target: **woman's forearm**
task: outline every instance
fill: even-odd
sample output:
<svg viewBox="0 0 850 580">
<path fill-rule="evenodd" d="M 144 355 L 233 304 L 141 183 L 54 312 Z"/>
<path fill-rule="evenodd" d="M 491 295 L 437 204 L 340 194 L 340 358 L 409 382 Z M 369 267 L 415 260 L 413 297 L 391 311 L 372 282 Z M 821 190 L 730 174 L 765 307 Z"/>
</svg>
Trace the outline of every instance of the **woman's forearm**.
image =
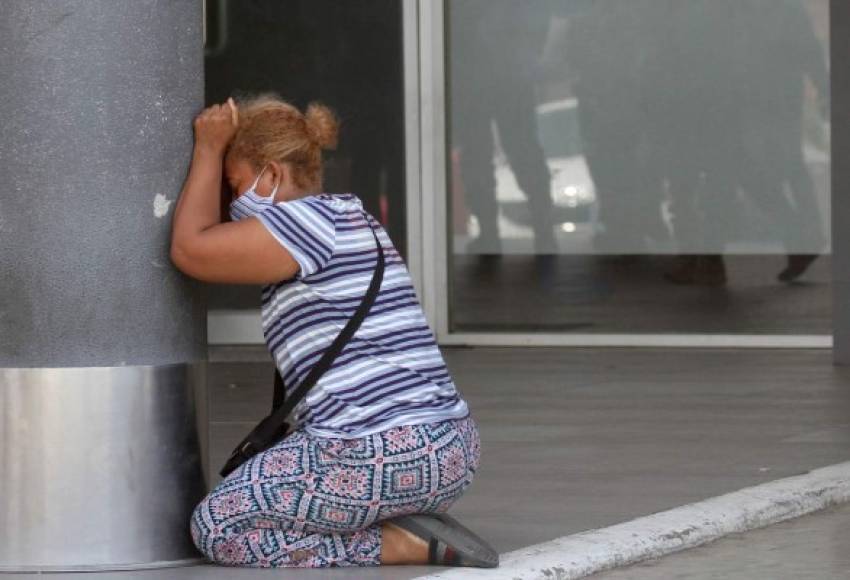
<svg viewBox="0 0 850 580">
<path fill-rule="evenodd" d="M 192 160 L 188 175 L 176 205 L 172 225 L 172 255 L 177 252 L 191 254 L 193 241 L 205 230 L 221 222 L 220 203 L 223 163 L 223 151 L 208 146 L 196 145 L 193 152 Z"/>
</svg>

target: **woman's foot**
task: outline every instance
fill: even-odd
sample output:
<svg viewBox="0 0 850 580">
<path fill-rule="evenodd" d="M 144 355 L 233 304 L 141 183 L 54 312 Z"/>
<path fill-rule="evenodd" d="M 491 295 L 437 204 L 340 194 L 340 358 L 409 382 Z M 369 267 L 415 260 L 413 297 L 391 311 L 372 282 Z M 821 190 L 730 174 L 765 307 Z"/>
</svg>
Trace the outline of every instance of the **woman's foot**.
<svg viewBox="0 0 850 580">
<path fill-rule="evenodd" d="M 429 547 L 428 542 L 416 535 L 385 520 L 382 524 L 381 559 L 381 565 L 413 565 L 418 564 L 423 565 L 428 563 L 429 555 Z"/>
<path fill-rule="evenodd" d="M 386 531 L 388 525 L 408 533 L 406 547 L 408 557 L 415 560 L 395 563 L 410 563 L 449 566 L 498 567 L 499 554 L 480 537 L 453 518 L 444 513 L 425 513 L 395 517 L 384 523 Z M 386 559 L 391 560 L 398 555 L 393 552 L 397 547 L 391 547 Z M 423 563 L 423 548 L 425 552 L 425 558 Z"/>
</svg>

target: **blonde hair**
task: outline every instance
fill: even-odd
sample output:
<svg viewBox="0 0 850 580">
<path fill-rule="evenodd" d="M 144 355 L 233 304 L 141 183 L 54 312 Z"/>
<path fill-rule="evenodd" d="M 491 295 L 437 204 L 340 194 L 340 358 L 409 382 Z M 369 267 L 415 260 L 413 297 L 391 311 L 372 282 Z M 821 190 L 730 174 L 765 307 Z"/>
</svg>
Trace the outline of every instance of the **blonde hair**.
<svg viewBox="0 0 850 580">
<path fill-rule="evenodd" d="M 234 97 L 239 112 L 239 125 L 226 153 L 235 158 L 249 161 L 257 170 L 270 161 L 285 162 L 291 165 L 295 186 L 306 191 L 316 191 L 322 187 L 322 149 L 334 149 L 337 144 L 339 122 L 331 109 L 317 102 L 310 103 L 304 113 L 282 99 L 276 92 L 265 92 L 254 96 L 244 97 Z"/>
</svg>

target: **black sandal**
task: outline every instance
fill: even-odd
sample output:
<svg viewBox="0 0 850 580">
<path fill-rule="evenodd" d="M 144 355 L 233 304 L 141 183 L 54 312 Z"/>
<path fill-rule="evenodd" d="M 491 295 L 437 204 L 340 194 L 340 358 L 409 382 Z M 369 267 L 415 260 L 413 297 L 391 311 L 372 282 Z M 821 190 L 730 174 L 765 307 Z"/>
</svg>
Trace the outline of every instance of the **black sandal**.
<svg viewBox="0 0 850 580">
<path fill-rule="evenodd" d="M 479 536 L 445 513 L 425 513 L 401 516 L 388 519 L 387 521 L 410 532 L 426 541 L 429 546 L 429 564 L 444 566 L 465 566 L 491 568 L 498 567 L 499 554 Z"/>
</svg>

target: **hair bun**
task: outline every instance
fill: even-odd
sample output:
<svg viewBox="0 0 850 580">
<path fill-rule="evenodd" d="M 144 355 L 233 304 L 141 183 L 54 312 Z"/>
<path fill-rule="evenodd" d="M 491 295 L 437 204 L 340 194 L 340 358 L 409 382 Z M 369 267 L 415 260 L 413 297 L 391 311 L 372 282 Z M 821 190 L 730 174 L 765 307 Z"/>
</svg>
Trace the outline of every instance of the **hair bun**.
<svg viewBox="0 0 850 580">
<path fill-rule="evenodd" d="M 311 140 L 317 144 L 321 149 L 331 149 L 335 148 L 337 144 L 339 123 L 335 115 L 327 106 L 314 102 L 308 105 L 305 116 L 307 130 Z"/>
</svg>

